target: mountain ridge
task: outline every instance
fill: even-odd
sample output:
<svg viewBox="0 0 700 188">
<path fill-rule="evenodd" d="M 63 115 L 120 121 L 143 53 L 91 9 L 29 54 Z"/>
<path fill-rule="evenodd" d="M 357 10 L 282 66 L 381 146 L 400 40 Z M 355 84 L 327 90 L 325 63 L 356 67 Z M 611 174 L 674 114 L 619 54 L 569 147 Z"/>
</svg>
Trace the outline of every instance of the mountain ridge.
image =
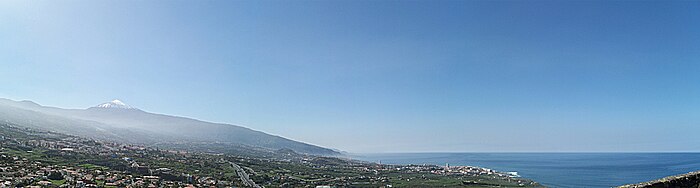
<svg viewBox="0 0 700 188">
<path fill-rule="evenodd" d="M 299 153 L 322 155 L 335 155 L 340 154 L 334 150 L 266 133 L 237 125 L 222 123 L 214 123 L 186 117 L 167 115 L 148 112 L 129 106 L 118 100 L 102 103 L 103 107 L 92 107 L 85 109 L 67 109 L 44 106 L 34 102 L 15 101 L 8 99 L 0 98 L 0 118 L 6 121 L 11 120 L 31 127 L 79 134 L 116 141 L 126 141 L 132 143 L 146 144 L 150 145 L 158 142 L 175 143 L 191 143 L 198 142 L 223 144 L 227 146 L 244 148 L 253 147 L 275 151 L 281 149 L 290 149 Z"/>
</svg>

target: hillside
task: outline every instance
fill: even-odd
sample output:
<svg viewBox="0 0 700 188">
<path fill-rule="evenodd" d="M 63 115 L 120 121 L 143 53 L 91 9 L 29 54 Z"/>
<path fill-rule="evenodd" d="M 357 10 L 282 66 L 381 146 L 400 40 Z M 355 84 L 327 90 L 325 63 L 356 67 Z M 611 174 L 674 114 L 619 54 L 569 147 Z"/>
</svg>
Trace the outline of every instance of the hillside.
<svg viewBox="0 0 700 188">
<path fill-rule="evenodd" d="M 620 186 L 619 188 L 700 188 L 700 171 L 695 171 L 697 172 L 692 172 L 685 174 L 667 177 L 653 181 L 636 184 Z"/>
<path fill-rule="evenodd" d="M 0 122 L 0 175 L 5 180 L 0 183 L 0 187 L 26 187 L 30 186 L 54 188 L 65 187 L 313 187 L 320 186 L 343 187 L 459 187 L 543 187 L 533 181 L 478 167 L 456 166 L 449 169 L 434 165 L 384 165 L 332 157 L 309 155 L 299 155 L 287 149 L 278 151 L 279 157 L 248 157 L 235 155 L 166 150 L 142 146 L 101 141 L 53 132 L 41 131 Z"/>
<path fill-rule="evenodd" d="M 235 125 L 207 122 L 189 118 L 165 115 L 147 112 L 127 105 L 117 100 L 102 104 L 86 109 L 65 109 L 42 106 L 30 101 L 16 101 L 5 99 L 0 99 L 0 120 L 6 122 L 37 129 L 52 131 L 99 139 L 156 146 L 192 149 L 215 152 L 247 152 L 259 150 L 275 151 L 281 149 L 289 149 L 301 153 L 323 155 L 334 155 L 338 153 L 333 150 L 300 142 Z"/>
</svg>

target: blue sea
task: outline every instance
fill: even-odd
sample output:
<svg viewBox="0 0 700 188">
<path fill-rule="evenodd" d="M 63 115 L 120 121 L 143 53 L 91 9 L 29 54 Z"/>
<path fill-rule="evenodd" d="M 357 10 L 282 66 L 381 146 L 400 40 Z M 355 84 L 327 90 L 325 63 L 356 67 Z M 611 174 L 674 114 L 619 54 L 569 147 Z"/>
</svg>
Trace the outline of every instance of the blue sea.
<svg viewBox="0 0 700 188">
<path fill-rule="evenodd" d="M 413 164 L 458 165 L 464 165 L 484 167 L 500 171 L 517 171 L 522 177 L 530 179 L 550 187 L 610 187 L 653 180 L 672 175 L 682 174 L 693 171 L 700 171 L 700 153 L 401 153 L 399 154 L 363 154 L 354 156 L 355 159 L 386 164 Z"/>
</svg>

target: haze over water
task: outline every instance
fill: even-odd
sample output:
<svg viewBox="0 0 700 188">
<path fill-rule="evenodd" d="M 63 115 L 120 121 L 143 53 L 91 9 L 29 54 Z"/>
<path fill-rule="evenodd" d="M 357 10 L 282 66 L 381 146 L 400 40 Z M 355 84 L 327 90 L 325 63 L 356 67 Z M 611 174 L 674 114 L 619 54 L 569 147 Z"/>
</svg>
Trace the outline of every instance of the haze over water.
<svg viewBox="0 0 700 188">
<path fill-rule="evenodd" d="M 336 1 L 8 1 L 0 2 L 0 97 L 20 100 L 28 99 L 50 106 L 80 108 L 116 98 L 136 104 L 143 110 L 239 125 L 299 141 L 351 152 L 423 152 L 438 151 L 461 152 L 487 151 L 502 152 L 607 152 L 700 151 L 700 140 L 694 139 L 699 131 L 700 61 L 700 1 Z"/>
</svg>

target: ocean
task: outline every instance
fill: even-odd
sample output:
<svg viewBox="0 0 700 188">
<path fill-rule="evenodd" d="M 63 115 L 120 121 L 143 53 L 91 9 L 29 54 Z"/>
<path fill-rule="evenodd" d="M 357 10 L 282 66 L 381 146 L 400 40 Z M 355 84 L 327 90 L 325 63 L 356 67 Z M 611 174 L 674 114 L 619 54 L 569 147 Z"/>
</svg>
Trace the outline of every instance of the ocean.
<svg viewBox="0 0 700 188">
<path fill-rule="evenodd" d="M 693 171 L 700 171 L 700 153 L 398 153 L 396 154 L 362 154 L 353 156 L 355 159 L 386 164 L 407 164 L 464 165 L 483 167 L 505 172 L 510 171 L 515 171 L 524 178 L 531 179 L 544 185 L 550 187 L 612 187 L 621 185 L 648 181 L 672 175 L 682 174 Z"/>
</svg>

